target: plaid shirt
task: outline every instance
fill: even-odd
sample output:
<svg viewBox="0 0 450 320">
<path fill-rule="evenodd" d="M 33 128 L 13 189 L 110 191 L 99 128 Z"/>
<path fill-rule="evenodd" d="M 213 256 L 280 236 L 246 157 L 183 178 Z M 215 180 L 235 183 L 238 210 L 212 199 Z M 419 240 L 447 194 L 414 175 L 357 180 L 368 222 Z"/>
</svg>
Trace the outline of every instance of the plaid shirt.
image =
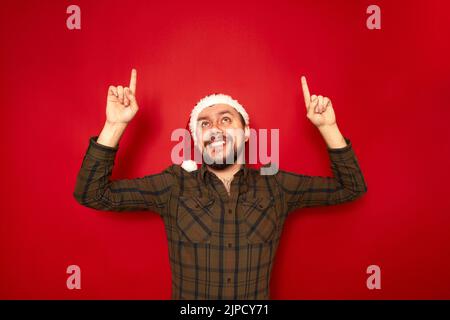
<svg viewBox="0 0 450 320">
<path fill-rule="evenodd" d="M 100 210 L 117 211 L 149 210 L 157 213 L 163 218 L 167 236 L 172 277 L 172 299 L 269 299 L 269 285 L 273 261 L 286 217 L 295 210 L 304 207 L 332 205 L 353 200 L 366 193 L 367 187 L 349 139 L 345 138 L 348 146 L 337 149 L 327 148 L 334 177 L 310 176 L 279 170 L 275 175 L 261 175 L 259 170 L 244 166 L 235 174 L 229 195 L 222 181 L 203 164 L 197 171 L 189 172 L 174 164 L 159 173 L 132 179 L 110 180 L 118 145 L 114 148 L 97 143 L 97 136 L 91 137 L 78 175 L 73 196 L 83 206 Z"/>
</svg>

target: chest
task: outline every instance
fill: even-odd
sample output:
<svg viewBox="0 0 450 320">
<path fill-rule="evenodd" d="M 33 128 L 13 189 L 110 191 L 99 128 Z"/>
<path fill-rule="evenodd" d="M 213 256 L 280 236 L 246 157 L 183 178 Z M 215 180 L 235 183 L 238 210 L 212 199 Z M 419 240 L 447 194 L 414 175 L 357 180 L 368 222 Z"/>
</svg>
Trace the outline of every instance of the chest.
<svg viewBox="0 0 450 320">
<path fill-rule="evenodd" d="M 240 243 L 259 244 L 265 244 L 277 239 L 284 223 L 284 214 L 275 193 L 271 195 L 266 189 L 258 192 L 250 192 L 235 194 L 230 197 L 224 197 L 214 193 L 185 192 L 172 195 L 168 208 L 167 217 L 172 238 L 187 243 L 221 243 L 222 240 L 235 239 L 239 238 Z"/>
</svg>

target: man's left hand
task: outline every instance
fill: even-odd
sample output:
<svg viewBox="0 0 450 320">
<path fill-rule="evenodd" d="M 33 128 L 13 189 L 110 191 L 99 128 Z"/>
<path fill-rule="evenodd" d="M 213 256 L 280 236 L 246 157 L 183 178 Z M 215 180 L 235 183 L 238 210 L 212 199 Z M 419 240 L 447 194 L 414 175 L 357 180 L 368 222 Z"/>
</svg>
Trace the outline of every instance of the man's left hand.
<svg viewBox="0 0 450 320">
<path fill-rule="evenodd" d="M 336 120 L 334 111 L 332 105 L 331 100 L 327 97 L 320 95 L 310 95 L 309 89 L 307 83 L 306 78 L 302 75 L 301 80 L 302 86 L 306 109 L 307 109 L 307 116 L 310 121 L 318 128 L 322 127 L 336 124 Z"/>
</svg>

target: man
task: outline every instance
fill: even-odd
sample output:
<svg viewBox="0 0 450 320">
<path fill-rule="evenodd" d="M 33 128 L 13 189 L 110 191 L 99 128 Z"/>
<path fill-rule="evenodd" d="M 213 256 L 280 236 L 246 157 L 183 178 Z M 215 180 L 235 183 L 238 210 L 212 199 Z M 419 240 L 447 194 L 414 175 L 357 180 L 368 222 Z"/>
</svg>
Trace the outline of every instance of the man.
<svg viewBox="0 0 450 320">
<path fill-rule="evenodd" d="M 332 205 L 353 200 L 364 194 L 367 188 L 349 139 L 342 136 L 337 126 L 331 100 L 323 96 L 310 95 L 306 80 L 303 76 L 302 84 L 308 119 L 318 128 L 326 143 L 334 177 L 310 176 L 278 170 L 274 175 L 262 175 L 258 170 L 249 168 L 232 157 L 232 161 L 223 161 L 229 157 L 231 151 L 240 151 L 249 137 L 249 117 L 245 110 L 236 100 L 222 94 L 208 96 L 201 100 L 191 113 L 189 125 L 196 148 L 202 151 L 204 161 L 199 169 L 186 163 L 181 166 L 173 164 L 160 173 L 134 179 L 110 180 L 119 141 L 125 129 L 139 109 L 135 98 L 137 73 L 133 68 L 129 87 L 110 86 L 108 92 L 105 125 L 99 136 L 92 136 L 75 185 L 74 197 L 80 204 L 93 209 L 116 211 L 149 210 L 156 212 L 163 218 L 167 235 L 172 276 L 172 299 L 269 299 L 269 284 L 273 261 L 285 220 L 288 214 L 299 208 L 326 205 Z M 244 135 L 227 133 L 239 128 Z"/>
</svg>

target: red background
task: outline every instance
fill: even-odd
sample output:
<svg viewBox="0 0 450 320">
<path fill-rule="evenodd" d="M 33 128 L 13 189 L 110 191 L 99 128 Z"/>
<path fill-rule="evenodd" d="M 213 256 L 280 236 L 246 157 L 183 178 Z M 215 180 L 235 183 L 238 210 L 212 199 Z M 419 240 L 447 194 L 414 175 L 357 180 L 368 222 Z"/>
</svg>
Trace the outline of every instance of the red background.
<svg viewBox="0 0 450 320">
<path fill-rule="evenodd" d="M 331 175 L 325 145 L 319 133 L 306 118 L 300 83 L 301 74 L 308 76 L 311 93 L 331 96 L 341 132 L 351 139 L 368 185 L 368 193 L 357 201 L 332 207 L 310 208 L 293 213 L 287 220 L 272 274 L 271 291 L 273 299 L 347 298 L 370 299 L 450 298 L 450 201 L 448 191 L 450 153 L 449 138 L 450 67 L 448 18 L 450 6 L 444 1 L 228 1 L 224 2 L 172 1 L 55 1 L 14 1 L 2 3 L 0 13 L 1 51 L 1 148 L 0 167 L 2 179 L 0 201 L 0 299 L 67 299 L 117 298 L 130 299 L 169 299 L 171 282 L 167 243 L 162 219 L 152 212 L 120 213 L 100 212 L 80 206 L 72 196 L 76 177 L 90 136 L 99 134 L 104 122 L 107 89 L 109 85 L 128 85 L 131 67 L 138 69 L 137 97 L 141 109 L 122 139 L 113 178 L 131 178 L 158 172 L 171 164 L 170 151 L 176 142 L 169 141 L 172 130 L 186 125 L 188 114 L 199 99 L 213 92 L 227 93 L 240 101 L 250 114 L 252 128 L 280 128 L 280 168 L 312 175 Z M 81 267 L 81 290 L 67 290 L 66 285 L 66 267 L 72 263 Z M 381 266 L 381 290 L 368 290 L 366 286 L 366 267 L 372 264 Z M 381 30 L 367 30 L 366 9 L 371 3 L 381 6 Z M 72 3 L 81 7 L 81 30 L 67 30 L 66 9 Z"/>
</svg>

